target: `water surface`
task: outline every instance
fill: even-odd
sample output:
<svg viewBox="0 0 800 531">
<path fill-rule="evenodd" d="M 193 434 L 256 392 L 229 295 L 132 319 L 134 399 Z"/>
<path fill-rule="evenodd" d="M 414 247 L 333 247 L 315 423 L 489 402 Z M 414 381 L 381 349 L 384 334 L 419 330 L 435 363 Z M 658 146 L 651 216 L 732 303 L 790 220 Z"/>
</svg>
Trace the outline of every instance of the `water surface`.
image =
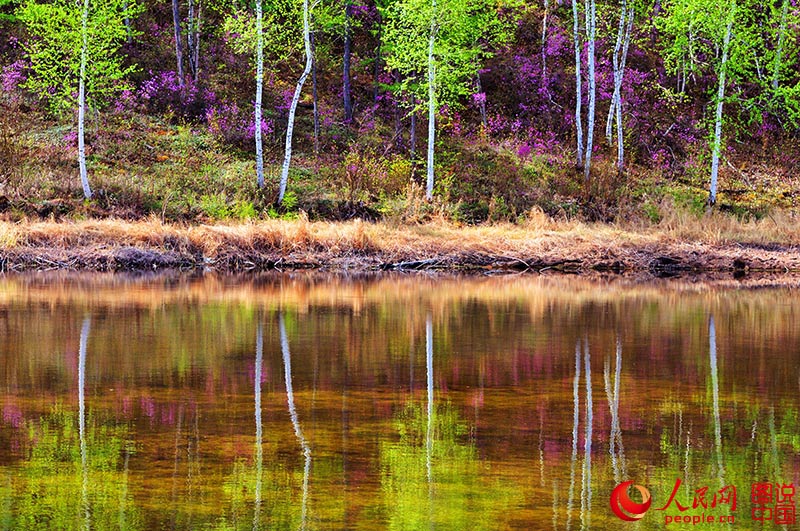
<svg viewBox="0 0 800 531">
<path fill-rule="evenodd" d="M 256 529 L 285 530 L 390 529 L 663 529 L 666 516 L 735 516 L 731 528 L 778 527 L 781 488 L 799 484 L 800 299 L 792 288 L 738 289 L 702 283 L 626 284 L 547 277 L 447 278 L 388 276 L 364 279 L 294 275 L 242 278 L 210 277 L 134 278 L 97 275 L 31 276 L 0 279 L 0 529 Z M 611 512 L 609 500 L 615 486 L 626 479 L 650 489 L 653 504 L 638 524 L 623 522 Z M 752 497 L 754 482 L 776 486 L 770 504 Z M 720 528 L 716 524 L 677 524 L 677 528 Z M 737 488 L 736 509 L 723 497 Z M 659 512 L 666 503 L 680 479 L 672 504 Z"/>
</svg>

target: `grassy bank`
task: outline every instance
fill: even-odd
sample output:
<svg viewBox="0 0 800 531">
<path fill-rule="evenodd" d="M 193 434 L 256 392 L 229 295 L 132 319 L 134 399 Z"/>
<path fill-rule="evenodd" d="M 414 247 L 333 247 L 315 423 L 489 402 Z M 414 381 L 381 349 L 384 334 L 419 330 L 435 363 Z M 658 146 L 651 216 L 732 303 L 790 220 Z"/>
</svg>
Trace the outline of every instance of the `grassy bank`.
<svg viewBox="0 0 800 531">
<path fill-rule="evenodd" d="M 0 264 L 4 271 L 68 269 L 107 271 L 112 270 L 207 269 L 225 272 L 309 268 L 356 271 L 379 270 L 491 270 L 634 273 L 660 276 L 693 272 L 729 271 L 740 275 L 758 271 L 800 271 L 800 228 L 794 220 L 769 218 L 745 223 L 718 212 L 699 219 L 692 214 L 667 213 L 658 225 L 641 227 L 554 220 L 546 215 L 531 213 L 524 224 L 460 225 L 441 220 L 424 224 L 402 225 L 383 222 L 312 222 L 303 216 L 294 220 L 269 220 L 231 224 L 170 224 L 153 217 L 144 221 L 100 220 L 0 223 Z"/>
<path fill-rule="evenodd" d="M 353 144 L 344 154 L 322 153 L 315 157 L 307 142 L 296 146 L 285 203 L 276 206 L 278 176 L 283 144 L 279 134 L 267 143 L 267 182 L 264 189 L 257 188 L 251 145 L 230 144 L 204 126 L 170 122 L 138 113 L 102 115 L 102 122 L 95 125 L 88 162 L 96 197 L 84 201 L 79 185 L 74 141 L 69 136 L 71 125 L 16 110 L 0 117 L 8 131 L 0 137 L 0 218 L 11 221 L 118 218 L 133 221 L 155 216 L 169 223 L 212 223 L 299 217 L 303 211 L 312 221 L 381 220 L 391 223 L 423 224 L 443 219 L 457 224 L 506 223 L 526 224 L 531 211 L 541 211 L 555 219 L 660 224 L 676 210 L 703 217 L 708 196 L 707 165 L 702 160 L 678 173 L 654 166 L 632 163 L 622 176 L 606 153 L 597 154 L 593 177 L 587 184 L 569 152 L 558 149 L 520 154 L 518 139 L 478 137 L 467 139 L 444 136 L 437 151 L 434 202 L 424 201 L 424 163 L 373 145 Z M 762 219 L 778 211 L 797 214 L 797 186 L 791 168 L 753 156 L 743 161 L 727 160 L 720 178 L 720 194 L 717 209 L 741 220 Z"/>
</svg>

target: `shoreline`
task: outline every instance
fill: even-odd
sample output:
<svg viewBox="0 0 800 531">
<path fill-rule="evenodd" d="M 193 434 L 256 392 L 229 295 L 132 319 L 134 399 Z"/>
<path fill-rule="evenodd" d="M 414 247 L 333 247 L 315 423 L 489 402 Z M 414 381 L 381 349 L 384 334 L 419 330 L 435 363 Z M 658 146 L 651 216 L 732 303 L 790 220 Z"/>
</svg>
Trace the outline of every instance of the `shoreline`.
<svg viewBox="0 0 800 531">
<path fill-rule="evenodd" d="M 794 241 L 779 242 L 767 235 L 740 230 L 741 234 L 692 234 L 692 227 L 640 229 L 543 220 L 532 226 L 502 225 L 460 227 L 442 222 L 423 225 L 396 225 L 355 221 L 341 223 L 276 220 L 230 225 L 170 225 L 153 219 L 141 221 L 91 220 L 68 222 L 0 222 L 0 272 L 71 270 L 136 272 L 174 270 L 232 273 L 309 269 L 332 272 L 415 271 L 468 272 L 552 272 L 581 275 L 608 274 L 661 278 L 675 276 L 729 274 L 737 278 L 755 273 L 800 273 L 800 245 Z"/>
</svg>

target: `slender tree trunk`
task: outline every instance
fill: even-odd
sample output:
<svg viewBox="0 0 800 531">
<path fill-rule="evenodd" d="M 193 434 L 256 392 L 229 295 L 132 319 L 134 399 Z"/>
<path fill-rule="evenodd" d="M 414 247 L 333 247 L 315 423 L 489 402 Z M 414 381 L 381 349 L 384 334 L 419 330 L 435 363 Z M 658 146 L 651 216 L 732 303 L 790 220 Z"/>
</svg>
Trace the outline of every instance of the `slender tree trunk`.
<svg viewBox="0 0 800 531">
<path fill-rule="evenodd" d="M 345 123 L 350 123 L 353 119 L 353 109 L 351 97 L 351 53 L 352 41 L 350 24 L 351 10 L 350 0 L 346 0 L 345 6 L 344 31 L 343 77 L 343 89 L 344 119 Z"/>
<path fill-rule="evenodd" d="M 566 529 L 571 529 L 571 523 L 572 519 L 576 471 L 576 465 L 578 453 L 578 433 L 580 417 L 580 400 L 579 396 L 580 390 L 581 358 L 580 339 L 576 341 L 575 358 L 575 374 L 573 380 L 573 414 L 572 437 L 572 449 L 570 463 L 570 484 L 568 494 L 567 508 Z"/>
<path fill-rule="evenodd" d="M 723 457 L 721 423 L 719 400 L 719 385 L 717 356 L 716 335 L 714 316 L 711 315 L 709 321 L 709 345 L 710 373 L 712 396 L 712 408 L 714 420 L 714 431 L 715 433 L 714 442 L 717 465 L 718 475 L 721 485 L 725 484 L 724 479 L 725 470 Z"/>
<path fill-rule="evenodd" d="M 132 44 L 132 26 L 130 18 L 128 9 L 128 3 L 124 1 L 123 5 L 123 9 L 125 13 L 124 23 L 126 30 L 126 40 L 127 44 Z"/>
<path fill-rule="evenodd" d="M 430 30 L 428 52 L 428 135 L 427 158 L 427 170 L 426 199 L 430 201 L 432 198 L 434 183 L 434 158 L 435 136 L 435 73 L 434 50 L 436 31 L 436 0 L 432 0 L 431 26 Z"/>
<path fill-rule="evenodd" d="M 86 104 L 85 90 L 86 78 L 86 67 L 88 52 L 88 22 L 89 0 L 84 0 L 84 5 L 82 15 L 82 41 L 79 80 L 78 109 L 78 157 L 80 178 L 85 199 L 90 199 L 93 194 L 88 180 L 86 162 L 85 137 L 84 133 Z"/>
<path fill-rule="evenodd" d="M 622 117 L 622 104 L 621 87 L 624 75 L 626 65 L 627 53 L 629 48 L 632 29 L 635 13 L 632 7 L 629 7 L 629 16 L 623 48 L 621 62 L 621 67 L 619 81 L 619 85 L 616 92 L 616 115 L 617 137 L 617 159 L 618 169 L 620 172 L 624 170 L 624 139 Z"/>
<path fill-rule="evenodd" d="M 657 43 L 658 32 L 656 24 L 653 22 L 657 19 L 661 12 L 661 0 L 655 0 L 653 6 L 650 19 L 650 25 L 651 29 L 650 36 L 650 42 L 651 48 L 655 48 Z"/>
<path fill-rule="evenodd" d="M 383 28 L 381 15 L 378 13 L 377 23 L 378 27 L 377 40 L 377 44 L 375 53 L 374 72 L 374 103 L 378 103 L 380 85 L 379 80 L 381 60 L 382 38 L 382 32 Z"/>
<path fill-rule="evenodd" d="M 417 104 L 415 95 L 412 94 L 411 99 L 410 127 L 409 136 L 409 146 L 410 144 L 409 152 L 410 158 L 412 162 L 412 166 L 415 164 L 416 156 L 416 109 Z"/>
<path fill-rule="evenodd" d="M 481 118 L 481 122 L 484 129 L 487 127 L 487 119 L 486 104 L 485 93 L 483 93 L 480 77 L 479 71 L 476 75 L 476 86 L 477 92 L 484 95 L 479 99 L 479 110 Z"/>
<path fill-rule="evenodd" d="M 194 82 L 196 85 L 199 79 L 200 65 L 199 61 L 200 59 L 200 46 L 201 24 L 202 6 L 202 2 L 198 1 L 197 10 L 197 14 L 195 22 L 195 29 L 194 48 L 193 52 L 195 68 L 194 73 Z"/>
<path fill-rule="evenodd" d="M 84 529 L 89 530 L 91 526 L 90 513 L 91 515 L 88 493 L 88 455 L 86 439 L 86 434 L 85 389 L 85 379 L 86 353 L 91 321 L 89 317 L 85 317 L 82 324 L 79 347 L 78 381 L 79 417 L 79 438 L 81 459 L 82 483 L 82 507 L 84 514 Z"/>
<path fill-rule="evenodd" d="M 177 72 L 179 79 L 179 84 L 182 88 L 184 85 L 183 54 L 181 31 L 180 22 L 179 0 L 172 0 L 172 11 L 174 27 L 175 46 L 177 66 Z"/>
<path fill-rule="evenodd" d="M 194 8 L 194 0 L 188 0 L 188 10 L 186 27 L 187 39 L 187 56 L 190 74 L 193 79 L 196 69 L 194 53 L 194 22 L 195 17 Z"/>
<path fill-rule="evenodd" d="M 398 151 L 402 149 L 403 145 L 402 122 L 401 115 L 402 117 L 402 106 L 400 97 L 394 97 L 393 102 L 394 136 L 394 141 L 395 147 Z M 400 75 L 399 71 L 395 69 L 393 73 L 394 81 L 396 86 L 399 86 L 400 82 Z"/>
<path fill-rule="evenodd" d="M 609 108 L 605 131 L 606 140 L 609 145 L 612 143 L 612 127 L 615 114 L 615 109 L 617 93 L 619 87 L 620 57 L 624 35 L 625 21 L 627 13 L 626 0 L 621 0 L 620 14 L 618 27 L 618 31 L 612 56 L 612 68 L 614 84 L 614 89 Z"/>
<path fill-rule="evenodd" d="M 290 107 L 287 128 L 285 147 L 285 155 L 282 167 L 279 189 L 278 203 L 282 203 L 288 182 L 288 176 L 292 152 L 292 140 L 296 110 L 304 83 L 311 71 L 313 61 L 311 52 L 310 35 L 309 6 L 309 0 L 303 0 L 304 41 L 306 61 L 305 62 L 305 67 L 297 83 Z"/>
<path fill-rule="evenodd" d="M 582 68 L 581 49 L 581 44 L 579 28 L 578 7 L 579 0 L 572 0 L 573 16 L 573 34 L 575 58 L 576 92 L 575 122 L 576 126 L 577 146 L 577 166 L 580 168 L 583 164 L 583 142 L 582 119 L 582 91 L 581 72 Z"/>
<path fill-rule="evenodd" d="M 297 438 L 304 455 L 305 461 L 302 490 L 301 509 L 301 520 L 299 528 L 305 531 L 307 522 L 308 490 L 312 453 L 311 448 L 303 433 L 295 406 L 292 381 L 291 357 L 283 313 L 279 313 L 279 331 L 282 354 L 284 365 L 285 382 L 287 397 L 287 403 L 291 421 Z"/>
<path fill-rule="evenodd" d="M 429 484 L 429 498 L 432 493 L 432 455 L 433 451 L 434 403 L 433 352 L 433 329 L 432 316 L 429 312 L 426 317 L 426 370 L 427 404 L 426 456 L 426 463 L 427 477 Z"/>
<path fill-rule="evenodd" d="M 312 60 L 312 90 L 313 112 L 314 136 L 313 140 L 314 146 L 314 152 L 315 156 L 319 156 L 320 146 L 320 123 L 318 97 L 317 68 L 315 40 L 316 31 L 312 31 L 310 37 Z"/>
<path fill-rule="evenodd" d="M 255 140 L 257 183 L 259 188 L 263 188 L 265 183 L 264 172 L 262 135 L 262 103 L 263 81 L 263 49 L 264 45 L 263 32 L 263 23 L 262 0 L 256 0 L 256 88 L 254 113 L 255 127 Z"/>
<path fill-rule="evenodd" d="M 255 436 L 255 460 L 256 472 L 254 496 L 254 505 L 253 528 L 257 530 L 259 526 L 261 503 L 262 471 L 263 463 L 263 434 L 262 417 L 261 384 L 263 360 L 263 327 L 260 322 L 257 329 L 256 346 L 256 353 L 254 381 L 254 413 L 256 429 Z"/>
<path fill-rule="evenodd" d="M 584 337 L 584 369 L 586 396 L 586 408 L 584 442 L 584 459 L 582 475 L 581 514 L 581 518 L 582 528 L 588 529 L 591 520 L 592 498 L 591 479 L 592 463 L 593 419 L 593 401 L 591 371 L 591 360 L 589 348 L 588 339 Z"/>
<path fill-rule="evenodd" d="M 622 171 L 624 167 L 624 147 L 622 131 L 621 94 L 621 88 L 624 77 L 626 62 L 633 22 L 634 12 L 632 8 L 628 8 L 626 0 L 622 0 L 620 19 L 616 44 L 612 58 L 613 67 L 614 89 L 607 119 L 605 133 L 608 144 L 612 144 L 612 125 L 616 118 L 617 126 L 617 162 L 618 170 Z"/>
<path fill-rule="evenodd" d="M 779 84 L 779 80 L 785 37 L 787 22 L 787 15 L 789 0 L 783 0 L 781 19 L 779 30 L 778 40 L 774 65 L 773 67 L 772 86 L 773 90 L 777 90 Z"/>
<path fill-rule="evenodd" d="M 593 146 L 593 142 L 595 119 L 596 95 L 595 56 L 596 14 L 596 5 L 595 0 L 587 0 L 586 13 L 586 26 L 588 46 L 587 53 L 587 71 L 589 86 L 589 93 L 586 148 L 585 155 L 584 174 L 585 180 L 589 181 Z"/>
<path fill-rule="evenodd" d="M 544 12 L 542 24 L 542 35 L 541 44 L 542 48 L 541 52 L 542 72 L 542 86 L 547 87 L 546 81 L 547 77 L 546 73 L 547 67 L 546 58 L 547 56 L 546 52 L 547 44 L 547 28 L 549 9 L 549 0 L 544 0 Z"/>
<path fill-rule="evenodd" d="M 723 106 L 725 88 L 727 63 L 733 22 L 733 13 L 736 7 L 734 3 L 726 29 L 723 45 L 723 52 L 720 66 L 715 118 L 715 127 L 712 151 L 712 157 L 711 178 L 709 200 L 708 202 L 711 207 L 716 203 L 717 195 L 718 178 L 722 128 Z"/>
</svg>

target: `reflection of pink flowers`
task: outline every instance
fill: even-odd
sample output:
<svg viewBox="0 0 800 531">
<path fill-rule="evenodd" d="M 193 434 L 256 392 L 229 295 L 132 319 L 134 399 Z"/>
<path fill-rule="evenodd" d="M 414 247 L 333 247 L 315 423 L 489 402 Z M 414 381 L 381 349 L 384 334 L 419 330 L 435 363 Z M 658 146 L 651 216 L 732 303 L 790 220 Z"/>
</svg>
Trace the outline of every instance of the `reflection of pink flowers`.
<svg viewBox="0 0 800 531">
<path fill-rule="evenodd" d="M 14 428 L 19 428 L 23 426 L 25 420 L 22 412 L 20 408 L 13 404 L 6 404 L 3 409 L 3 420 L 5 423 L 10 425 Z"/>
<path fill-rule="evenodd" d="M 150 397 L 142 397 L 140 401 L 140 405 L 143 413 L 152 420 L 154 419 L 156 407 L 155 406 L 155 401 Z"/>
</svg>

